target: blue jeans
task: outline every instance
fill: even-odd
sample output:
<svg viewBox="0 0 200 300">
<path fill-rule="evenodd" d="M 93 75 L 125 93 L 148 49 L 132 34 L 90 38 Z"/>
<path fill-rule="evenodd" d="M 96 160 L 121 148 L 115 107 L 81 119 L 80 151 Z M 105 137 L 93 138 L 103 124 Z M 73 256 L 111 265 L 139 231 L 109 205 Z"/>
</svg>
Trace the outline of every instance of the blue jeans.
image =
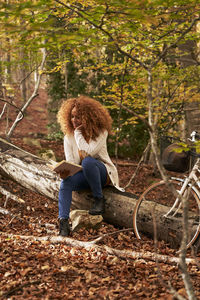
<svg viewBox="0 0 200 300">
<path fill-rule="evenodd" d="M 91 189 L 93 197 L 99 198 L 103 197 L 102 189 L 105 185 L 107 180 L 107 172 L 106 168 L 104 164 L 98 160 L 89 156 L 82 160 L 82 164 L 83 170 L 78 172 L 72 176 L 68 177 L 61 181 L 58 200 L 59 214 L 59 218 L 68 218 L 69 216 L 72 198 L 72 191 L 78 191 L 86 189 Z"/>
</svg>

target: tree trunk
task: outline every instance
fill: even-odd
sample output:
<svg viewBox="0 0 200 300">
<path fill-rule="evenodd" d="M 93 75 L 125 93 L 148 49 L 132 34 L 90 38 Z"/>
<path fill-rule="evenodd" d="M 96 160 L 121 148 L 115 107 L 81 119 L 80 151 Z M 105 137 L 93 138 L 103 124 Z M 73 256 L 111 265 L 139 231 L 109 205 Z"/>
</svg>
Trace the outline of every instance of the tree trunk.
<svg viewBox="0 0 200 300">
<path fill-rule="evenodd" d="M 45 196 L 53 201 L 57 201 L 60 182 L 60 177 L 50 169 L 48 167 L 48 162 L 32 154 L 27 152 L 0 138 L 0 174 L 9 178 L 24 187 L 30 190 Z M 103 217 L 108 223 L 119 226 L 119 227 L 132 228 L 133 224 L 132 220 L 134 207 L 137 199 L 133 194 L 120 192 L 112 187 L 107 187 L 104 189 L 104 193 L 106 200 L 106 212 Z M 172 221 L 167 220 L 166 224 L 162 219 L 157 226 L 157 238 L 162 239 L 170 244 L 171 246 L 176 247 L 179 240 L 179 228 L 177 224 Z M 81 192 L 73 192 L 72 208 L 77 209 L 89 209 L 91 202 L 91 195 L 89 189 Z M 139 225 L 147 234 L 153 237 L 153 224 L 148 224 L 148 216 L 151 212 L 151 207 L 147 206 L 144 210 L 144 216 Z M 160 205 L 160 211 L 162 215 L 166 210 L 166 206 Z"/>
</svg>

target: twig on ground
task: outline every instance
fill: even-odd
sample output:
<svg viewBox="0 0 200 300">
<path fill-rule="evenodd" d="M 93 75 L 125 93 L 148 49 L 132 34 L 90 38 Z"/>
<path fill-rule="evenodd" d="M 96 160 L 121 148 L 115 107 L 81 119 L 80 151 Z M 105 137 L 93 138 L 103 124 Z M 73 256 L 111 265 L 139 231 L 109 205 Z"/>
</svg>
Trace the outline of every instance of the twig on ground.
<svg viewBox="0 0 200 300">
<path fill-rule="evenodd" d="M 8 224 L 9 226 L 12 222 L 16 217 L 17 216 L 13 216 L 11 220 L 10 220 Z"/>
<path fill-rule="evenodd" d="M 18 291 L 24 288 L 25 287 L 26 287 L 33 284 L 37 284 L 41 283 L 41 280 L 37 280 L 35 281 L 31 281 L 21 284 L 19 284 L 19 285 L 15 287 L 10 289 L 9 291 L 4 293 L 2 296 L 5 298 L 8 298 L 6 297 L 10 296 L 17 291 Z"/>
<path fill-rule="evenodd" d="M 7 226 L 12 223 L 12 222 L 15 218 L 19 220 L 28 224 L 30 223 L 28 221 L 24 219 L 19 217 L 19 216 L 13 214 L 8 210 L 4 208 L 0 207 L 0 213 L 6 215 L 8 215 L 12 217 L 10 221 L 6 224 L 4 225 Z"/>
<path fill-rule="evenodd" d="M 132 228 L 125 228 L 127 229 L 123 229 L 115 231 L 101 235 L 102 236 L 91 237 L 91 240 L 93 237 L 93 242 L 97 243 L 97 242 L 101 241 L 108 236 L 117 234 L 122 232 L 133 231 L 135 230 Z"/>
<path fill-rule="evenodd" d="M 6 215 L 14 216 L 10 211 L 4 208 L 0 207 L 0 213 Z"/>
<path fill-rule="evenodd" d="M 13 194 L 2 187 L 0 185 L 0 193 L 6 196 L 6 200 L 4 204 L 4 208 L 5 206 L 6 208 L 7 202 L 9 198 L 21 204 L 24 204 L 25 202 L 24 200 Z"/>
<path fill-rule="evenodd" d="M 114 255 L 122 259 L 143 259 L 153 261 L 155 262 L 156 259 L 161 262 L 168 264 L 177 264 L 180 260 L 176 257 L 171 257 L 166 255 L 156 254 L 152 252 L 147 251 L 143 252 L 137 252 L 130 250 L 120 250 L 116 249 L 106 246 L 99 246 L 95 244 L 97 242 L 93 241 L 88 242 L 76 240 L 68 237 L 56 236 L 41 236 L 43 237 L 35 236 L 27 236 L 8 234 L 4 232 L 0 232 L 1 237 L 2 236 L 8 236 L 14 238 L 20 238 L 26 240 L 41 241 L 48 241 L 53 244 L 64 243 L 72 247 L 79 248 L 83 248 L 87 250 L 87 251 L 94 250 L 98 251 L 99 252 L 105 252 L 109 255 Z M 188 264 L 196 264 L 194 259 L 188 258 L 186 260 L 187 265 Z"/>
</svg>

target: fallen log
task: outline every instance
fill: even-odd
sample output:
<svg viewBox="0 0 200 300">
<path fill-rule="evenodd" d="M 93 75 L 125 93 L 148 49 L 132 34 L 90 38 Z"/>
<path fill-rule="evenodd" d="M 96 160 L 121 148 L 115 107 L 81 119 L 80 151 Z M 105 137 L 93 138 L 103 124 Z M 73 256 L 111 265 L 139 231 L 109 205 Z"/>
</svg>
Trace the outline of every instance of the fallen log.
<svg viewBox="0 0 200 300">
<path fill-rule="evenodd" d="M 3 139 L 0 138 L 0 174 L 9 178 L 24 187 L 30 190 L 38 193 L 54 201 L 57 201 L 60 182 L 60 177 L 48 167 L 48 162 L 34 155 L 19 148 Z M 106 200 L 106 212 L 103 217 L 106 222 L 121 227 L 130 228 L 134 225 L 132 221 L 134 208 L 137 199 L 135 195 L 128 193 L 122 193 L 112 187 L 107 187 L 104 189 L 104 193 Z M 179 245 L 181 232 L 180 227 L 173 221 L 165 223 L 162 219 L 157 225 L 157 238 L 169 243 L 171 247 L 176 247 Z M 72 209 L 81 209 L 88 210 L 91 204 L 91 199 L 90 192 L 88 191 L 76 192 L 73 193 Z M 148 224 L 148 216 L 151 212 L 151 207 L 146 207 L 144 213 L 147 217 L 140 221 L 140 228 L 143 228 L 149 236 L 153 237 L 153 224 Z M 166 207 L 162 205 L 160 208 L 161 214 L 166 211 Z"/>
<path fill-rule="evenodd" d="M 0 139 L 0 174 L 16 182 L 22 186 L 30 190 L 38 193 L 45 196 L 50 199 L 57 201 L 60 179 L 58 175 L 51 170 L 48 166 L 48 162 L 30 153 L 25 151 L 1 138 Z"/>
</svg>

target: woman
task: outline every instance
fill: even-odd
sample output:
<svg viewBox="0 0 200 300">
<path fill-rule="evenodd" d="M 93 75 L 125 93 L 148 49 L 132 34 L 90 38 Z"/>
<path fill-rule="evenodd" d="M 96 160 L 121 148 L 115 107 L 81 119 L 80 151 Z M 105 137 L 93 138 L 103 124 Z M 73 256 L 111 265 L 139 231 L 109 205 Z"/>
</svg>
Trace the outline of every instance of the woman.
<svg viewBox="0 0 200 300">
<path fill-rule="evenodd" d="M 70 232 L 69 222 L 68 222 L 72 197 L 72 191 L 79 191 L 85 189 L 91 189 L 94 200 L 94 202 L 89 212 L 92 215 L 96 215 L 103 214 L 105 210 L 105 199 L 103 195 L 102 189 L 106 184 L 110 183 L 120 190 L 117 170 L 110 158 L 107 151 L 107 136 L 111 129 L 112 120 L 106 108 L 97 101 L 85 96 L 79 96 L 81 97 L 69 99 L 62 104 L 58 114 L 58 121 L 64 134 L 64 150 L 66 160 L 77 164 L 81 164 L 83 169 L 74 175 L 69 177 L 68 174 L 60 174 L 62 179 L 59 194 L 59 205 L 60 235 L 63 236 L 68 236 Z"/>
</svg>

